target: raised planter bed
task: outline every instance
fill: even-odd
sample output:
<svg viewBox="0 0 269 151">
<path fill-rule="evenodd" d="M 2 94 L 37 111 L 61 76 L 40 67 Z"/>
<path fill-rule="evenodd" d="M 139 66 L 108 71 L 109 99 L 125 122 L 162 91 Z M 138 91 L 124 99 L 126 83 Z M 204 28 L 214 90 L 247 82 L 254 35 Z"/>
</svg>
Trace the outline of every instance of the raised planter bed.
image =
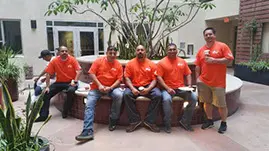
<svg viewBox="0 0 269 151">
<path fill-rule="evenodd" d="M 256 83 L 262 84 L 269 85 L 269 70 L 265 71 L 261 71 L 253 72 L 251 69 L 244 65 L 235 65 L 234 71 L 234 75 L 242 80 L 243 80 Z"/>
</svg>

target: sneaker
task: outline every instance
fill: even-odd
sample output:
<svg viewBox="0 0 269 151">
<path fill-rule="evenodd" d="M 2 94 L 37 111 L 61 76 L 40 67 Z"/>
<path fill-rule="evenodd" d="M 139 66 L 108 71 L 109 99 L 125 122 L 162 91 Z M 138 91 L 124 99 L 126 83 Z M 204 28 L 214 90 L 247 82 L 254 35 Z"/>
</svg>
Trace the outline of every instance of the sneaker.
<svg viewBox="0 0 269 151">
<path fill-rule="evenodd" d="M 141 125 L 142 122 L 141 121 L 137 121 L 139 122 L 132 123 L 126 128 L 126 132 L 133 132 L 137 127 Z"/>
<path fill-rule="evenodd" d="M 212 128 L 214 125 L 213 120 L 207 120 L 206 122 L 202 124 L 201 129 L 205 129 L 203 130 L 210 128 Z"/>
<path fill-rule="evenodd" d="M 79 141 L 86 141 L 93 140 L 94 139 L 93 132 L 89 132 L 91 133 L 87 132 L 89 131 L 83 130 L 81 134 L 75 137 L 76 140 Z"/>
<path fill-rule="evenodd" d="M 116 121 L 118 120 L 113 120 L 109 118 L 109 131 L 114 131 L 116 128 Z"/>
<path fill-rule="evenodd" d="M 171 126 L 169 125 L 165 125 L 164 130 L 166 133 L 171 133 Z"/>
<path fill-rule="evenodd" d="M 160 131 L 159 127 L 155 124 L 152 124 L 145 121 L 144 124 L 145 126 L 149 128 L 152 132 L 160 132 Z"/>
<path fill-rule="evenodd" d="M 33 122 L 42 122 L 47 121 L 45 120 L 49 117 L 47 116 L 40 116 Z"/>
<path fill-rule="evenodd" d="M 227 126 L 226 122 L 221 122 L 221 124 L 218 130 L 218 133 L 222 134 L 227 130 Z"/>
<path fill-rule="evenodd" d="M 190 124 L 187 124 L 181 120 L 179 122 L 180 126 L 184 128 L 185 130 L 190 131 L 194 131 L 194 130 L 191 126 Z"/>
</svg>

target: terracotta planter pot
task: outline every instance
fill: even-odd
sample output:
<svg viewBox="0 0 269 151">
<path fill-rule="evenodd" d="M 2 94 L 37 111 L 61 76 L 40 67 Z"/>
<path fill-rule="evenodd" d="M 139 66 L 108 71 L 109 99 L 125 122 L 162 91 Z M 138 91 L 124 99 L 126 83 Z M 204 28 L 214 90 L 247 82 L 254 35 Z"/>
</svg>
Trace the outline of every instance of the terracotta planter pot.
<svg viewBox="0 0 269 151">
<path fill-rule="evenodd" d="M 6 82 L 7 87 L 10 94 L 11 98 L 13 102 L 18 100 L 19 96 L 18 85 L 17 81 L 13 79 L 8 79 Z"/>
</svg>

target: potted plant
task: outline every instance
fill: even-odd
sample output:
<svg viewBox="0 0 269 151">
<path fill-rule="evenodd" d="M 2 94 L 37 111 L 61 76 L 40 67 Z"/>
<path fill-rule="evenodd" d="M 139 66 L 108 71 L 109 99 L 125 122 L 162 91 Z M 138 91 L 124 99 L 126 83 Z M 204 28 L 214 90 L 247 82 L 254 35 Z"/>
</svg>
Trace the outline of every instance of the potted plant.
<svg viewBox="0 0 269 151">
<path fill-rule="evenodd" d="M 48 122 L 51 116 L 46 120 L 34 136 L 31 133 L 33 124 L 42 106 L 44 93 L 42 93 L 38 100 L 33 106 L 30 111 L 31 101 L 30 93 L 29 93 L 26 106 L 26 111 L 25 118 L 18 117 L 15 112 L 10 95 L 6 86 L 5 85 L 3 80 L 0 80 L 3 87 L 2 92 L 3 106 L 1 106 L 0 111 L 0 150 L 4 150 L 9 151 L 9 150 L 30 151 L 49 151 L 49 144 L 47 139 L 37 136 L 43 126 Z"/>
<path fill-rule="evenodd" d="M 249 62 L 245 62 L 236 64 L 234 70 L 234 75 L 238 77 L 243 80 L 253 82 L 262 84 L 269 85 L 269 62 L 264 60 L 260 60 L 260 57 L 262 53 L 262 51 L 260 47 L 260 45 L 254 45 L 253 50 L 253 52 L 251 58 Z"/>
<path fill-rule="evenodd" d="M 4 47 L 0 48 L 0 75 L 1 75 L 0 79 L 4 81 L 4 82 L 7 86 L 12 99 L 12 101 L 14 101 L 18 100 L 19 95 L 18 88 L 18 83 L 21 71 L 21 68 L 13 62 L 10 60 L 15 57 L 16 53 L 9 47 L 3 46 Z"/>
<path fill-rule="evenodd" d="M 33 66 L 29 66 L 26 62 L 23 67 L 24 75 L 25 75 L 25 79 L 28 79 L 26 80 L 31 79 L 33 78 Z"/>
</svg>

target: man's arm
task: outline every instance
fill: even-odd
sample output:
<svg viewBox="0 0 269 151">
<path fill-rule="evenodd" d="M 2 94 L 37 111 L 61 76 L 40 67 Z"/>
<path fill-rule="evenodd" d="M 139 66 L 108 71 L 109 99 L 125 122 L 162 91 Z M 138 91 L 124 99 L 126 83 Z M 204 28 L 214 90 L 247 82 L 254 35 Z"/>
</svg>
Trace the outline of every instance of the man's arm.
<svg viewBox="0 0 269 151">
<path fill-rule="evenodd" d="M 201 70 L 200 66 L 196 66 L 195 69 L 196 80 L 197 79 L 198 79 L 200 75 L 201 71 Z"/>
<path fill-rule="evenodd" d="M 33 80 L 36 82 L 46 73 L 45 70 L 45 68 L 38 77 Z"/>
<path fill-rule="evenodd" d="M 104 87 L 97 78 L 95 74 L 89 74 L 90 78 L 92 79 L 95 84 L 97 84 L 98 88 L 101 92 L 104 92 Z"/>
<path fill-rule="evenodd" d="M 78 79 L 80 76 L 82 72 L 82 70 L 77 70 L 76 72 L 76 76 L 74 80 L 76 83 L 78 80 Z"/>
<path fill-rule="evenodd" d="M 193 86 L 192 85 L 192 79 L 191 74 L 190 74 L 186 76 L 188 88 L 189 87 Z"/>
<path fill-rule="evenodd" d="M 166 85 L 166 84 L 161 76 L 157 76 L 157 79 L 161 86 L 164 87 L 169 94 L 175 94 L 175 91 L 173 89 Z"/>
<path fill-rule="evenodd" d="M 230 60 L 226 58 L 220 58 L 206 57 L 205 60 L 207 63 L 214 64 L 223 64 L 227 65 L 231 63 L 232 60 Z"/>
</svg>

